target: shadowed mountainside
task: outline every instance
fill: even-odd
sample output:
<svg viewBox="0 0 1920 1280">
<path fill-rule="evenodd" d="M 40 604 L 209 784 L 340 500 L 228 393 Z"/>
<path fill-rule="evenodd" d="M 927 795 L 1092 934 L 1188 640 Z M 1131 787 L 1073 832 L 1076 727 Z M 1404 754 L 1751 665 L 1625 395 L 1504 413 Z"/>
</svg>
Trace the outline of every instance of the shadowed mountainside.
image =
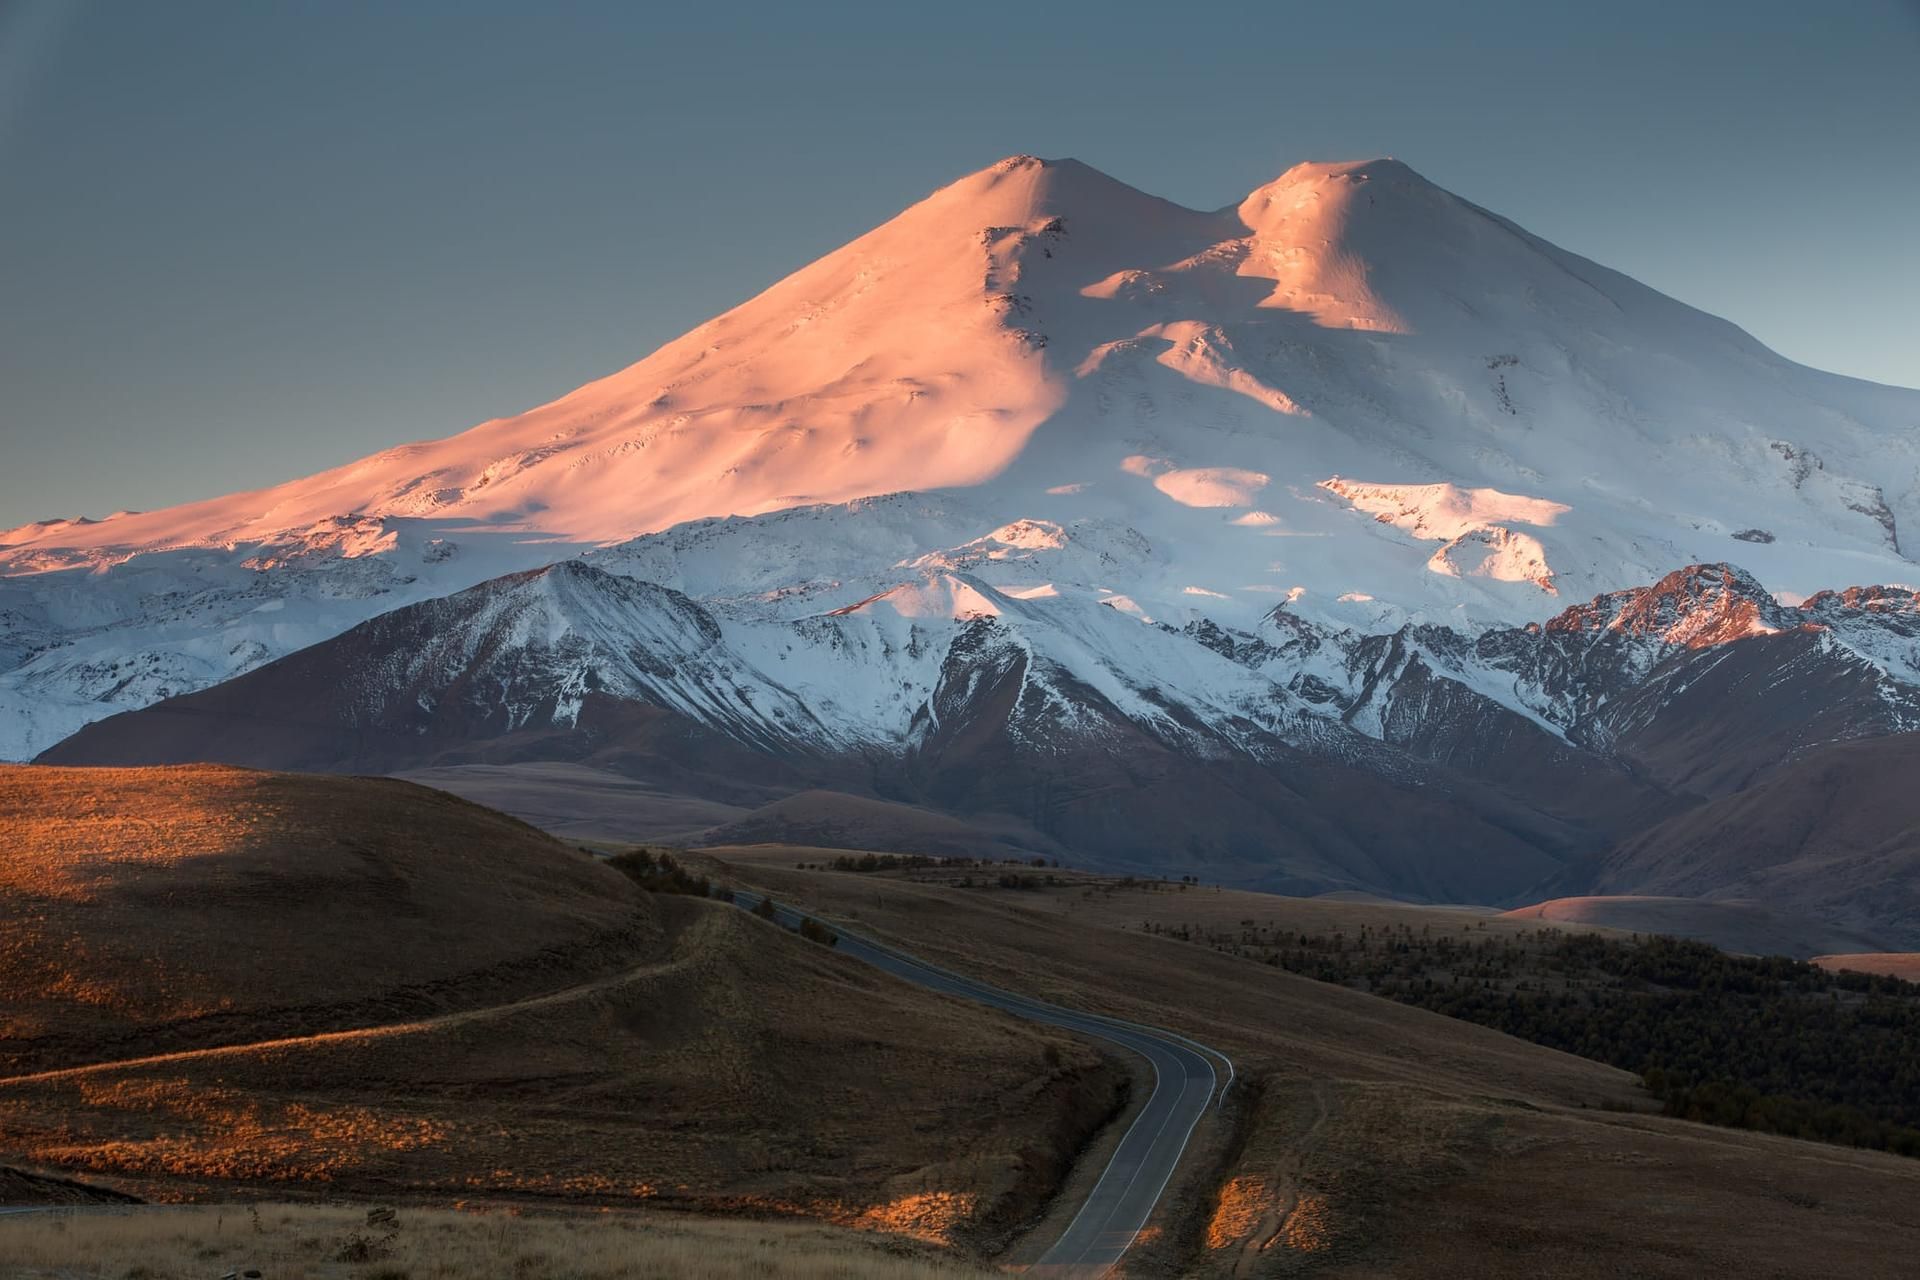
<svg viewBox="0 0 1920 1280">
<path fill-rule="evenodd" d="M 1779 766 L 1750 787 L 1675 816 L 1628 840 L 1602 860 L 1591 879 L 1595 891 L 1790 902 L 1833 923 L 1907 947 L 1920 939 L 1920 786 L 1920 735 L 1907 734 L 1827 746 Z"/>
</svg>

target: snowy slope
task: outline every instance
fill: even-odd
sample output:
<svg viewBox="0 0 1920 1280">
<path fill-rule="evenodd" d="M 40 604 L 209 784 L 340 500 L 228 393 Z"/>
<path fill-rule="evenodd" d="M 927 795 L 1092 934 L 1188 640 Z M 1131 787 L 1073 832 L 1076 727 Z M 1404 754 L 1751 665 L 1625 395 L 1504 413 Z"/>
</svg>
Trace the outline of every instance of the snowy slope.
<svg viewBox="0 0 1920 1280">
<path fill-rule="evenodd" d="M 358 772 L 545 760 L 585 763 L 689 796 L 835 794 L 941 813 L 956 830 L 1003 831 L 1114 869 L 1205 870 L 1210 877 L 1307 893 L 1338 888 L 1447 900 L 1513 901 L 1543 883 L 1574 892 L 1592 856 L 1679 811 L 1746 787 L 1835 742 L 1900 733 L 1920 724 L 1920 686 L 1888 673 L 1914 663 L 1920 596 L 1881 590 L 1787 606 L 1731 565 L 1697 566 L 1569 608 L 1542 625 L 1464 632 L 1415 623 L 1387 633 L 1325 628 L 1278 605 L 1245 630 L 1198 617 L 1179 627 L 1149 619 L 1086 579 L 1152 563 L 1151 548 L 1099 526 L 1018 525 L 872 573 L 839 573 L 830 555 L 805 564 L 807 547 L 831 548 L 837 517 L 929 531 L 943 516 L 923 499 L 897 499 L 693 525 L 400 608 L 222 684 L 88 726 L 47 753 L 49 764 L 205 761 Z M 727 566 L 761 567 L 795 590 L 688 594 Z M 602 566 L 678 566 L 674 587 Z"/>
<path fill-rule="evenodd" d="M 1920 393 L 1830 376 L 1784 361 L 1729 325 L 1547 244 L 1389 161 L 1299 166 L 1226 210 L 1193 212 L 1147 196 L 1075 162 L 1015 157 L 966 178 L 629 368 L 533 411 L 259 492 L 93 522 L 55 521 L 0 533 L 0 669 L 0 756 L 29 756 L 90 719 L 224 679 L 388 609 L 587 551 L 604 567 L 674 588 L 741 622 L 820 616 L 932 574 L 984 585 L 1004 610 L 1101 608 L 1147 624 L 1251 629 L 1277 604 L 1329 636 L 1444 624 L 1466 637 L 1549 619 L 1570 602 L 1655 581 L 1684 564 L 1734 562 L 1788 600 L 1854 584 L 1914 582 L 1902 541 L 1920 537 Z M 1880 627 L 1874 661 L 1892 673 L 1912 646 Z M 976 609 L 936 591 L 916 609 Z M 1122 664 L 1151 681 L 1150 646 Z"/>
<path fill-rule="evenodd" d="M 1839 739 L 1920 729 L 1920 593 L 1891 586 L 1818 593 L 1801 605 L 1785 604 L 1751 574 L 1730 564 L 1695 565 L 1560 609 L 1542 623 L 1472 627 L 1396 619 L 1393 609 L 1352 622 L 1295 596 L 1268 603 L 1252 618 L 1223 595 L 1191 594 L 1170 550 L 1131 527 L 1091 517 L 1063 524 L 1025 519 L 940 546 L 987 522 L 961 493 L 944 502 L 913 495 L 689 524 L 587 554 L 585 562 L 697 596 L 724 622 L 730 644 L 758 653 L 750 633 L 778 635 L 779 661 L 799 661 L 794 628 L 825 661 L 802 697 L 865 744 L 901 749 L 910 743 L 897 709 L 920 704 L 954 625 L 983 617 L 1087 684 L 1127 717 L 1161 732 L 1174 721 L 1207 725 L 1255 756 L 1268 738 L 1316 752 L 1363 753 L 1359 738 L 1449 760 L 1491 721 L 1521 720 L 1540 734 L 1532 749 L 1606 759 L 1672 704 L 1703 720 L 1729 718 L 1705 698 L 1714 664 L 1746 666 L 1755 685 L 1726 695 L 1744 701 L 1759 693 L 1782 708 L 1779 726 L 1746 725 L 1751 740 L 1794 752 Z M 847 667 L 845 620 L 885 614 L 911 617 L 916 637 L 895 644 L 928 655 L 920 675 Z M 852 708 L 877 692 L 897 707 L 892 720 Z"/>
</svg>

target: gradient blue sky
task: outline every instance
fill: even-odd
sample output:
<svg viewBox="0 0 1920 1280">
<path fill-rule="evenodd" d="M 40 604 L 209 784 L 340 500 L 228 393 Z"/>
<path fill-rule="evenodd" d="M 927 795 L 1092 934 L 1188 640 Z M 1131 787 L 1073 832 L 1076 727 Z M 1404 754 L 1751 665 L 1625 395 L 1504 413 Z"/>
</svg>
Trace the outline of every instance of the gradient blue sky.
<svg viewBox="0 0 1920 1280">
<path fill-rule="evenodd" d="M 969 170 L 1012 152 L 1076 156 L 1134 185 L 1192 206 L 1220 207 L 1298 161 L 1390 154 L 1549 239 L 1739 323 L 1789 357 L 1859 376 L 1920 387 L 1920 17 L 1914 3 L 1431 3 L 765 4 L 220 3 L 0 0 L 0 523 L 157 506 L 273 482 L 532 406 L 629 362 Z"/>
</svg>

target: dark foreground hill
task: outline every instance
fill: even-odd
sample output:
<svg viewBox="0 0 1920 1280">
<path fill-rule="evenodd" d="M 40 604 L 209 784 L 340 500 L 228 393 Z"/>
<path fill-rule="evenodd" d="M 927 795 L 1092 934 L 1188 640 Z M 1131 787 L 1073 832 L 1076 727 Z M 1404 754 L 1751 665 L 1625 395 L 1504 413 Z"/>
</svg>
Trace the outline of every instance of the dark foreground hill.
<svg viewBox="0 0 1920 1280">
<path fill-rule="evenodd" d="M 64 929 L 59 973 L 16 966 L 0 999 L 8 1025 L 35 1020 L 34 1063 L 0 1078 L 0 1160 L 160 1197 L 247 1194 L 434 1202 L 495 1199 L 812 1218 L 1015 1265 L 1058 1232 L 1104 1160 L 1123 1081 L 1144 1092 L 1141 1064 L 900 982 L 725 904 L 646 889 L 605 862 L 466 804 L 399 783 L 202 769 L 130 772 L 29 769 L 7 776 L 11 921 Z M 1302 910 L 1359 923 L 1396 908 L 1134 885 L 1029 866 L 935 877 L 794 869 L 817 851 L 741 850 L 687 856 L 695 872 L 760 887 L 1001 985 L 1178 1029 L 1233 1054 L 1235 1088 L 1207 1115 L 1130 1264 L 1140 1275 L 1429 1275 L 1439 1265 L 1491 1276 L 1801 1274 L 1820 1263 L 1860 1276 L 1898 1275 L 1920 1163 L 1663 1120 L 1627 1073 L 1430 1013 L 1140 930 L 1141 915 L 1235 921 Z M 185 1044 L 182 1015 L 208 1005 L 271 1036 Z M 1417 928 L 1472 928 L 1475 916 L 1429 909 Z M 120 935 L 168 982 L 132 979 Z M 211 968 L 188 983 L 186 955 Z"/>
<path fill-rule="evenodd" d="M 497 1002 L 604 974 L 663 945 L 665 928 L 647 898 L 583 856 L 515 819 L 425 788 L 391 780 L 271 774 L 220 766 L 97 770 L 0 767 L 0 1069 L 19 1071 L 121 1056 L 331 1030 Z"/>
<path fill-rule="evenodd" d="M 329 1195 L 498 1196 L 787 1214 L 894 1229 L 925 1240 L 991 1241 L 1026 1219 L 1057 1187 L 1076 1151 L 1113 1110 L 1125 1072 L 1084 1047 L 979 1007 L 914 989 L 722 903 L 649 891 L 601 860 L 500 815 L 410 783 L 203 768 L 126 771 L 27 767 L 0 772 L 0 1052 L 0 1161 L 61 1171 L 165 1198 L 271 1188 Z"/>
</svg>

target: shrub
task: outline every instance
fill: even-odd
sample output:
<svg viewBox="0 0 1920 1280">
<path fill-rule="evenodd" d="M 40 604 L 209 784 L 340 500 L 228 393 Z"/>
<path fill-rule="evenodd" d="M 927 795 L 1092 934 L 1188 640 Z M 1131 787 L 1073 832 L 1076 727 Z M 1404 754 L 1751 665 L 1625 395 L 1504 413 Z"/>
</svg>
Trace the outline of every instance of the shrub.
<svg viewBox="0 0 1920 1280">
<path fill-rule="evenodd" d="M 858 855 L 839 855 L 829 864 L 832 870 L 859 873 L 868 873 L 958 865 L 973 865 L 974 860 L 937 858 L 919 854 L 865 853 Z"/>
<path fill-rule="evenodd" d="M 335 1251 L 335 1260 L 344 1263 L 362 1263 L 382 1260 L 390 1255 L 394 1238 L 393 1231 L 380 1236 L 352 1231 Z"/>
<path fill-rule="evenodd" d="M 681 866 L 671 853 L 662 850 L 657 854 L 643 847 L 613 856 L 607 860 L 609 865 L 626 875 L 648 892 L 681 894 L 704 897 L 712 895 L 713 885 L 708 877 L 695 875 Z"/>
</svg>

